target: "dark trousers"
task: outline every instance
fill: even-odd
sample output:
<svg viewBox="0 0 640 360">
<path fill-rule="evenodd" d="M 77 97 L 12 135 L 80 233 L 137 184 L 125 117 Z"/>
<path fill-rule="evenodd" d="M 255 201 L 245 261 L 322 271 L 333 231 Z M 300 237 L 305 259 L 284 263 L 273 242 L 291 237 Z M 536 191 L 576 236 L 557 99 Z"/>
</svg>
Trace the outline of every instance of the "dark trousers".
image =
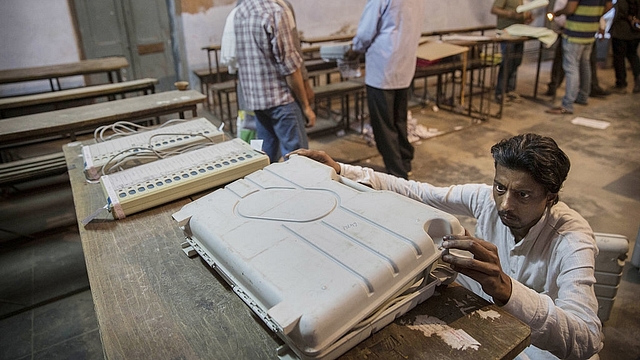
<svg viewBox="0 0 640 360">
<path fill-rule="evenodd" d="M 406 179 L 408 178 L 408 172 L 411 171 L 411 164 L 414 154 L 414 148 L 408 140 L 407 133 L 407 113 L 409 89 L 385 90 L 367 86 L 366 89 L 370 120 L 377 148 L 379 152 L 382 156 L 388 173 Z"/>
<path fill-rule="evenodd" d="M 495 95 L 499 97 L 504 93 L 507 93 L 515 91 L 517 80 L 517 74 L 518 68 L 522 63 L 524 51 L 524 45 L 523 41 L 518 43 L 501 43 L 502 62 L 499 69 L 496 87 L 495 90 Z M 505 81 L 506 76 L 506 89 L 503 88 Z"/>
<path fill-rule="evenodd" d="M 563 57 L 562 40 L 559 36 L 556 46 L 551 72 L 551 79 L 548 85 L 549 91 L 555 93 L 556 89 L 562 84 L 565 74 L 562 65 Z M 596 44 L 597 40 L 594 43 L 590 58 L 591 70 L 591 89 L 598 88 L 599 84 L 597 76 L 597 57 Z"/>
<path fill-rule="evenodd" d="M 556 46 L 551 72 L 551 79 L 548 85 L 550 93 L 555 93 L 556 89 L 560 86 L 564 79 L 565 74 L 562 66 L 563 58 L 562 39 L 560 36 L 556 42 Z"/>
<path fill-rule="evenodd" d="M 640 61 L 637 52 L 638 47 L 640 43 L 640 39 L 626 40 L 612 38 L 613 62 L 616 80 L 616 86 L 621 87 L 627 87 L 627 82 L 626 77 L 627 75 L 625 62 L 625 58 L 629 61 L 635 81 L 638 81 L 640 74 Z"/>
</svg>

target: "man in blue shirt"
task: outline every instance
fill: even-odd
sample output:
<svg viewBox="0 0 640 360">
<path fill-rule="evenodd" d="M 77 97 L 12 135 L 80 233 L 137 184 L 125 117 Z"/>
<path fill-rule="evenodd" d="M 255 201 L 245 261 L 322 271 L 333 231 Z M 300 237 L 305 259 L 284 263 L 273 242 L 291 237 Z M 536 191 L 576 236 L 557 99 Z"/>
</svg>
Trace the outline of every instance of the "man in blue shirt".
<svg viewBox="0 0 640 360">
<path fill-rule="evenodd" d="M 425 0 L 367 0 L 356 34 L 353 40 L 353 53 L 365 53 L 365 80 L 370 120 L 377 148 L 382 156 L 388 173 L 407 179 L 414 153 L 414 149 L 407 137 L 407 119 L 409 90 L 415 71 L 418 45 L 425 17 L 426 7 Z"/>
</svg>

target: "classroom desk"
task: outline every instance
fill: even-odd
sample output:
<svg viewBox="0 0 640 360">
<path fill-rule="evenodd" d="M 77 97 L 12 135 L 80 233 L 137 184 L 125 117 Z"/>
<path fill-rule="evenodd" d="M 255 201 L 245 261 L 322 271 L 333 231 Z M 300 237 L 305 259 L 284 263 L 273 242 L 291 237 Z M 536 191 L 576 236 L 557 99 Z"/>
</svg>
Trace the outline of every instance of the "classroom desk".
<svg viewBox="0 0 640 360">
<path fill-rule="evenodd" d="M 104 352 L 106 358 L 143 359 L 277 359 L 276 350 L 282 343 L 227 285 L 225 281 L 198 257 L 188 258 L 180 248 L 185 236 L 170 216 L 191 200 L 186 198 L 115 221 L 105 211 L 85 227 L 79 222 L 106 203 L 100 185 L 87 183 L 84 178 L 80 144 L 76 142 L 63 147 L 68 168 L 84 254 Z M 416 358 L 444 359 L 449 358 L 499 359 L 512 357 L 529 344 L 530 329 L 494 305 L 489 305 L 462 287 L 444 287 L 410 314 L 400 318 L 344 355 L 343 359 L 385 359 L 398 358 L 398 354 L 421 352 Z M 416 315 L 437 317 L 455 329 L 461 329 L 481 343 L 478 350 L 457 350 L 448 345 L 437 335 L 428 336 L 402 325 L 402 321 L 412 321 Z"/>
<path fill-rule="evenodd" d="M 210 75 L 216 75 L 216 82 L 222 82 L 221 75 L 221 68 L 219 62 L 219 58 L 218 53 L 221 49 L 221 45 L 214 44 L 212 45 L 205 46 L 200 49 L 207 51 L 208 65 Z M 213 57 L 215 62 L 215 72 L 213 72 L 213 68 L 214 69 L 211 57 L 211 52 L 215 53 Z M 226 67 L 225 70 L 226 72 Z"/>
<path fill-rule="evenodd" d="M 83 60 L 77 62 L 26 68 L 0 70 L 0 84 L 4 84 L 40 80 L 49 80 L 52 92 L 56 90 L 53 81 L 55 80 L 57 84 L 57 89 L 60 90 L 59 78 L 64 77 L 80 75 L 87 75 L 101 73 L 106 73 L 111 83 L 115 82 L 113 76 L 114 73 L 118 82 L 122 81 L 120 70 L 129 66 L 127 58 L 118 56 L 119 57 L 111 57 Z"/>
<path fill-rule="evenodd" d="M 355 35 L 351 34 L 352 35 L 334 35 L 318 37 L 304 37 L 304 36 L 300 38 L 301 43 L 311 45 L 319 43 L 330 42 L 334 42 L 349 41 L 353 39 Z"/>
<path fill-rule="evenodd" d="M 4 119 L 0 120 L 0 143 L 4 147 L 10 144 L 27 141 L 43 137 L 74 132 L 86 129 L 93 129 L 99 126 L 113 123 L 119 121 L 129 121 L 156 117 L 172 113 L 179 113 L 181 118 L 184 118 L 184 112 L 191 111 L 194 117 L 197 115 L 197 104 L 204 102 L 206 96 L 195 90 L 180 91 L 170 91 L 76 107 L 41 113 Z"/>
<path fill-rule="evenodd" d="M 499 36 L 495 34 L 479 36 L 475 39 L 471 36 L 456 36 L 460 34 L 440 34 L 439 39 L 446 43 L 467 47 L 471 50 L 465 69 L 470 76 L 468 80 L 464 74 L 461 78 L 463 82 L 463 90 L 465 81 L 468 87 L 467 92 L 469 98 L 465 107 L 461 100 L 459 109 L 451 108 L 457 112 L 464 113 L 472 117 L 485 120 L 489 117 L 501 118 L 504 106 L 504 93 L 502 102 L 494 103 L 495 94 L 494 94 L 500 62 L 499 54 L 505 59 L 509 59 L 513 54 L 501 54 L 500 45 L 504 43 L 523 43 L 527 41 L 539 39 L 533 37 L 517 36 L 511 36 L 505 33 Z M 506 76 L 503 80 L 502 88 L 506 90 Z M 540 65 L 540 56 L 538 62 L 538 73 Z M 478 101 L 474 102 L 474 97 L 478 97 Z M 457 63 L 454 68 L 461 67 Z M 491 111 L 497 106 L 497 111 Z M 473 73 L 478 70 L 477 76 Z M 538 83 L 536 75 L 536 88 Z M 437 63 L 435 67 L 442 65 Z M 463 96 L 465 91 L 461 90 Z"/>
</svg>

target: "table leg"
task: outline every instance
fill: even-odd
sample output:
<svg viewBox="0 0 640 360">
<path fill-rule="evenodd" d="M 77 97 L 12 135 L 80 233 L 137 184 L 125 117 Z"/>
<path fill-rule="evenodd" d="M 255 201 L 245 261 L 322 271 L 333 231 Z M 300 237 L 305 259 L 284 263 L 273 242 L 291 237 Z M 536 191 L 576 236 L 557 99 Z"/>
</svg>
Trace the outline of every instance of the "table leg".
<svg viewBox="0 0 640 360">
<path fill-rule="evenodd" d="M 537 96 L 538 88 L 540 71 L 542 55 L 543 45 L 540 41 L 538 59 L 537 64 L 535 81 L 534 88 L 533 99 L 537 99 Z"/>
</svg>

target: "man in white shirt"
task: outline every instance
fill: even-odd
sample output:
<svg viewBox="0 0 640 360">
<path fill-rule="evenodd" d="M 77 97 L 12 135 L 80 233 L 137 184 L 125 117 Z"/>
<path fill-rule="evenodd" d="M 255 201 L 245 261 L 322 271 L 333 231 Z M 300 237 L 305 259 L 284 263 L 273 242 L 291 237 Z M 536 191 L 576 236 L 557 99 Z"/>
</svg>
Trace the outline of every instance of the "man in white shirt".
<svg viewBox="0 0 640 360">
<path fill-rule="evenodd" d="M 559 192 L 570 168 L 570 161 L 553 139 L 534 134 L 525 134 L 502 140 L 491 148 L 495 166 L 494 185 L 471 184 L 436 187 L 427 183 L 406 180 L 365 168 L 335 162 L 323 151 L 299 150 L 293 153 L 312 158 L 333 167 L 338 174 L 376 189 L 393 191 L 449 213 L 474 217 L 477 221 L 475 236 L 445 236 L 443 243 L 444 248 L 466 250 L 473 254 L 472 258 L 447 254 L 441 258 L 460 274 L 457 281 L 487 299 L 497 304 L 531 327 L 531 345 L 520 358 L 543 359 L 588 359 L 602 349 L 601 323 L 597 316 L 598 306 L 593 287 L 595 280 L 594 271 L 597 248 L 592 230 L 586 220 L 559 199 Z"/>
<path fill-rule="evenodd" d="M 353 40 L 352 52 L 346 55 L 351 58 L 356 57 L 358 53 L 365 53 L 365 80 L 370 120 L 377 148 L 382 156 L 388 173 L 407 179 L 414 153 L 414 149 L 407 137 L 407 124 L 409 89 L 415 73 L 418 45 L 426 14 L 426 2 L 421 0 L 368 0 L 363 11 L 356 34 Z"/>
</svg>

